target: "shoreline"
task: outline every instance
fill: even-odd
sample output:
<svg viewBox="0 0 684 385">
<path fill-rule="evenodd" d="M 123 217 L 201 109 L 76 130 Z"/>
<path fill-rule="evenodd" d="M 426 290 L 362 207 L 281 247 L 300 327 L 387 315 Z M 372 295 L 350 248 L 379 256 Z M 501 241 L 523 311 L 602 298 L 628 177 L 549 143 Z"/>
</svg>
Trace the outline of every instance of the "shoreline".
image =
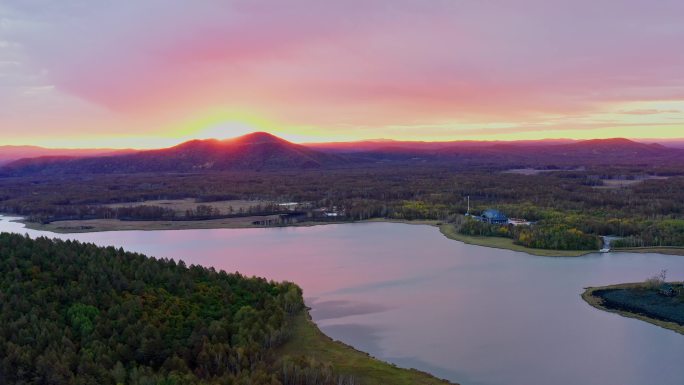
<svg viewBox="0 0 684 385">
<path fill-rule="evenodd" d="M 264 225 L 254 225 L 252 222 L 265 217 L 255 216 L 245 217 L 189 221 L 143 221 L 124 221 L 116 219 L 97 219 L 56 221 L 46 224 L 30 222 L 20 217 L 14 221 L 23 224 L 27 229 L 50 232 L 59 234 L 80 233 L 88 233 L 118 231 L 148 231 L 171 230 L 214 229 L 235 229 L 304 227 L 341 224 L 364 223 L 397 223 L 415 225 L 439 226 L 443 222 L 435 220 L 407 220 L 387 218 L 375 218 L 357 221 L 305 221 L 294 223 L 268 226 Z"/>
<path fill-rule="evenodd" d="M 290 340 L 277 349 L 281 356 L 289 355 L 295 357 L 304 355 L 314 357 L 323 362 L 330 362 L 337 373 L 344 375 L 352 375 L 365 385 L 409 385 L 413 384 L 428 385 L 459 385 L 447 380 L 438 378 L 429 373 L 412 368 L 403 368 L 376 358 L 347 344 L 333 339 L 322 332 L 306 310 L 293 317 L 291 326 L 292 334 Z"/>
<path fill-rule="evenodd" d="M 374 218 L 358 221 L 338 221 L 320 222 L 309 221 L 274 226 L 254 225 L 253 222 L 262 217 L 247 217 L 193 221 L 123 221 L 116 219 L 98 219 L 58 221 L 47 224 L 41 224 L 20 219 L 16 221 L 23 224 L 27 229 L 50 232 L 59 234 L 122 231 L 141 231 L 219 229 L 246 229 L 269 228 L 302 227 L 318 226 L 340 224 L 367 223 L 395 223 L 413 225 L 425 225 L 435 227 L 448 239 L 478 246 L 510 250 L 536 256 L 557 257 L 578 257 L 599 251 L 587 251 L 534 249 L 514 244 L 512 239 L 496 237 L 478 237 L 466 236 L 458 233 L 453 229 L 453 225 L 447 224 L 437 220 L 410 220 L 386 218 Z"/>
<path fill-rule="evenodd" d="M 124 221 L 113 219 L 97 219 L 58 221 L 47 224 L 41 224 L 27 221 L 20 217 L 14 221 L 22 224 L 29 230 L 44 231 L 58 234 L 127 231 L 193 230 L 208 229 L 243 229 L 304 227 L 343 224 L 364 223 L 395 223 L 413 225 L 426 225 L 438 228 L 442 235 L 449 239 L 472 245 L 520 252 L 535 256 L 556 257 L 578 257 L 599 252 L 599 250 L 567 250 L 535 249 L 515 244 L 512 239 L 500 237 L 483 237 L 463 235 L 455 231 L 453 225 L 436 220 L 410 220 L 386 218 L 374 218 L 357 221 L 308 221 L 274 226 L 254 225 L 252 222 L 265 217 L 254 216 L 246 217 L 190 221 Z M 684 255 L 684 247 L 645 247 L 641 248 L 614 248 L 610 252 L 645 253 L 656 253 L 672 255 Z M 10 217 L 11 215 L 1 214 Z"/>
<path fill-rule="evenodd" d="M 597 309 L 619 315 L 623 317 L 635 319 L 649 323 L 653 325 L 679 333 L 684 335 L 684 325 L 679 325 L 678 323 L 666 321 L 650 317 L 646 315 L 613 308 L 606 307 L 602 298 L 594 295 L 594 292 L 601 290 L 620 289 L 630 289 L 640 287 L 643 283 L 621 283 L 621 284 L 593 287 L 587 287 L 581 295 L 582 299 L 591 306 Z"/>
</svg>

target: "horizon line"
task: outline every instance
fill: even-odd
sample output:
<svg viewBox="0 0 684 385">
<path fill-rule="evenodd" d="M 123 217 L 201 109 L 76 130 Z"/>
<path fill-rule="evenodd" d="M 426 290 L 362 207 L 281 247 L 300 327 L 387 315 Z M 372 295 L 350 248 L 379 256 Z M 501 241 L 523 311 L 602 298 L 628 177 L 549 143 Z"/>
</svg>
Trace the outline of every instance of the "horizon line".
<svg viewBox="0 0 684 385">
<path fill-rule="evenodd" d="M 73 146 L 62 146 L 54 147 L 37 144 L 14 144 L 0 145 L 0 148 L 15 148 L 28 147 L 45 149 L 50 150 L 110 150 L 120 151 L 131 150 L 149 150 L 169 148 L 183 144 L 191 141 L 200 140 L 210 140 L 227 141 L 254 134 L 263 133 L 282 139 L 295 144 L 304 145 L 347 144 L 377 142 L 408 143 L 441 144 L 458 143 L 497 143 L 544 142 L 557 141 L 580 142 L 595 140 L 607 140 L 624 139 L 646 144 L 653 143 L 684 142 L 684 137 L 674 138 L 645 138 L 623 137 L 619 136 L 575 139 L 566 137 L 551 137 L 539 139 L 464 139 L 430 140 L 407 139 L 375 138 L 348 140 L 320 141 L 297 141 L 289 140 L 266 131 L 254 131 L 246 134 L 223 138 L 211 137 L 181 138 L 178 142 L 174 141 L 174 144 L 149 147 L 114 146 L 110 147 L 98 145 L 93 147 Z M 159 137 L 160 142 L 171 138 Z"/>
</svg>

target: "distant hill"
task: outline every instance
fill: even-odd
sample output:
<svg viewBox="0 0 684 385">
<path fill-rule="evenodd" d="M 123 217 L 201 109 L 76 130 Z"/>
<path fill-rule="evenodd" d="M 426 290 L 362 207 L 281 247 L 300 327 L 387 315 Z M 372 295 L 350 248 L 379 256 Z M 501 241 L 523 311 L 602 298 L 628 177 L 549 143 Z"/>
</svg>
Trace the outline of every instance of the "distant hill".
<svg viewBox="0 0 684 385">
<path fill-rule="evenodd" d="M 100 149 L 59 149 L 47 148 L 36 146 L 20 146 L 6 145 L 0 147 L 0 166 L 17 160 L 27 158 L 65 156 L 72 157 L 78 157 L 95 156 L 121 154 L 135 152 L 135 150 Z"/>
<path fill-rule="evenodd" d="M 666 147 L 659 144 L 641 143 L 622 138 L 578 141 L 563 140 L 547 141 L 483 142 L 394 142 L 372 143 L 366 142 L 361 146 L 366 151 L 356 151 L 355 156 L 363 156 L 385 162 L 414 160 L 421 163 L 442 162 L 454 165 L 469 166 L 467 165 L 506 167 L 531 167 L 557 165 L 571 166 L 630 164 L 658 164 L 671 163 L 684 164 L 684 150 Z M 337 151 L 345 146 L 338 144 L 327 151 Z"/>
<path fill-rule="evenodd" d="M 265 171 L 321 169 L 333 168 L 402 166 L 415 164 L 428 165 L 443 165 L 463 169 L 475 167 L 499 169 L 529 167 L 578 167 L 596 165 L 684 165 L 684 149 L 666 147 L 660 144 L 643 143 L 621 138 L 578 141 L 563 140 L 541 141 L 491 142 L 466 141 L 450 142 L 406 142 L 386 140 L 341 143 L 295 144 L 267 133 L 258 132 L 227 140 L 193 140 L 169 148 L 103 156 L 47 156 L 17 160 L 0 168 L 0 175 L 5 176 L 80 174 L 165 172 L 171 173 L 237 171 Z"/>
<path fill-rule="evenodd" d="M 545 146 L 557 144 L 565 144 L 574 143 L 575 141 L 568 139 L 529 140 L 517 141 L 477 141 L 473 140 L 457 141 L 402 141 L 387 139 L 372 139 L 368 140 L 345 142 L 336 142 L 304 143 L 307 147 L 321 151 L 341 153 L 366 152 L 375 152 L 392 151 L 397 152 L 403 150 L 426 151 L 434 151 L 451 148 L 485 148 L 500 145 L 508 145 L 521 147 L 526 146 Z"/>
<path fill-rule="evenodd" d="M 553 160 L 559 164 L 569 164 L 578 166 L 589 165 L 647 165 L 684 164 L 684 151 L 680 149 L 669 148 L 659 144 L 642 143 L 622 138 L 613 138 L 609 139 L 598 139 L 581 141 L 573 143 L 536 149 L 528 158 L 533 159 L 543 159 L 547 162 Z"/>
<path fill-rule="evenodd" d="M 663 140 L 653 139 L 654 140 L 650 140 L 650 142 L 654 142 L 670 148 L 677 148 L 684 149 L 684 140 L 680 139 L 667 140 Z"/>
<path fill-rule="evenodd" d="M 557 148 L 563 155 L 583 156 L 600 156 L 604 157 L 609 156 L 657 156 L 672 153 L 679 153 L 679 151 L 675 151 L 660 144 L 656 144 L 642 143 L 622 138 L 614 138 L 610 139 L 598 139 L 582 141 L 570 144 L 558 146 Z"/>
<path fill-rule="evenodd" d="M 322 153 L 297 144 L 292 143 L 267 133 L 258 132 L 227 140 L 193 140 L 167 149 L 141 151 L 130 154 L 81 158 L 71 157 L 44 157 L 19 160 L 8 164 L 0 170 L 0 174 L 9 175 L 94 173 L 184 172 L 213 171 L 261 171 L 291 169 L 312 169 L 324 167 L 335 167 L 344 165 L 348 162 L 346 158 L 337 155 Z"/>
</svg>

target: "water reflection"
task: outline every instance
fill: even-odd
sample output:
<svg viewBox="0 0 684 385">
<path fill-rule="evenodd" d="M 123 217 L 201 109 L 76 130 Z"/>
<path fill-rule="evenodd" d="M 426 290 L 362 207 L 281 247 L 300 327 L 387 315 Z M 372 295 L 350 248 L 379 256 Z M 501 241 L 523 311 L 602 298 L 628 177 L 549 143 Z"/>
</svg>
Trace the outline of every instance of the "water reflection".
<svg viewBox="0 0 684 385">
<path fill-rule="evenodd" d="M 383 312 L 390 309 L 390 307 L 381 304 L 377 304 L 361 302 L 355 302 L 347 300 L 333 300 L 323 301 L 318 300 L 314 301 L 309 301 L 308 304 L 312 309 L 311 314 L 314 319 L 319 320 L 333 319 L 356 315 L 365 315 Z"/>
</svg>

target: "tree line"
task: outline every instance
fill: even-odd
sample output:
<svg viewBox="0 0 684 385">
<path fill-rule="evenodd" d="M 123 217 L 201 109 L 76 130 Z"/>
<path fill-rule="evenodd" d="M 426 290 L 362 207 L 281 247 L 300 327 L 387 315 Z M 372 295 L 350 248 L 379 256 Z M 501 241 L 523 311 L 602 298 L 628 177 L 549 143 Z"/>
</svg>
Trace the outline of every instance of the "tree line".
<svg viewBox="0 0 684 385">
<path fill-rule="evenodd" d="M 111 175 L 26 178 L 0 178 L 0 212 L 18 214 L 35 221 L 50 221 L 60 219 L 88 219 L 120 215 L 102 208 L 106 204 L 148 200 L 193 198 L 199 203 L 211 206 L 211 201 L 224 198 L 281 202 L 308 202 L 312 209 L 337 207 L 345 216 L 336 220 L 360 220 L 376 218 L 449 220 L 466 212 L 466 197 L 471 196 L 472 211 L 476 213 L 490 207 L 499 208 L 511 217 L 519 217 L 538 222 L 538 227 L 549 226 L 543 232 L 575 237 L 576 233 L 560 229 L 576 229 L 587 235 L 617 235 L 645 245 L 684 245 L 683 232 L 680 227 L 669 223 L 684 221 L 684 173 L 681 168 L 668 165 L 591 166 L 580 170 L 556 170 L 530 175 L 505 173 L 497 166 L 469 170 L 443 165 L 417 166 L 283 172 L 162 175 Z M 638 183 L 618 188 L 606 188 L 602 182 L 612 178 L 639 180 Z M 150 210 L 150 213 L 132 212 L 127 214 L 138 218 L 150 215 L 169 216 L 170 212 Z M 669 179 L 644 179 L 645 174 L 663 176 Z M 186 217 L 183 213 L 175 213 L 176 220 Z"/>
<path fill-rule="evenodd" d="M 539 223 L 532 226 L 523 225 L 517 226 L 492 224 L 486 223 L 467 217 L 462 219 L 454 221 L 457 229 L 461 234 L 473 236 L 489 236 L 504 237 L 513 239 L 516 244 L 532 248 L 562 250 L 596 250 L 600 248 L 600 240 L 598 236 L 585 233 L 578 229 L 562 224 L 549 224 Z"/>
</svg>

